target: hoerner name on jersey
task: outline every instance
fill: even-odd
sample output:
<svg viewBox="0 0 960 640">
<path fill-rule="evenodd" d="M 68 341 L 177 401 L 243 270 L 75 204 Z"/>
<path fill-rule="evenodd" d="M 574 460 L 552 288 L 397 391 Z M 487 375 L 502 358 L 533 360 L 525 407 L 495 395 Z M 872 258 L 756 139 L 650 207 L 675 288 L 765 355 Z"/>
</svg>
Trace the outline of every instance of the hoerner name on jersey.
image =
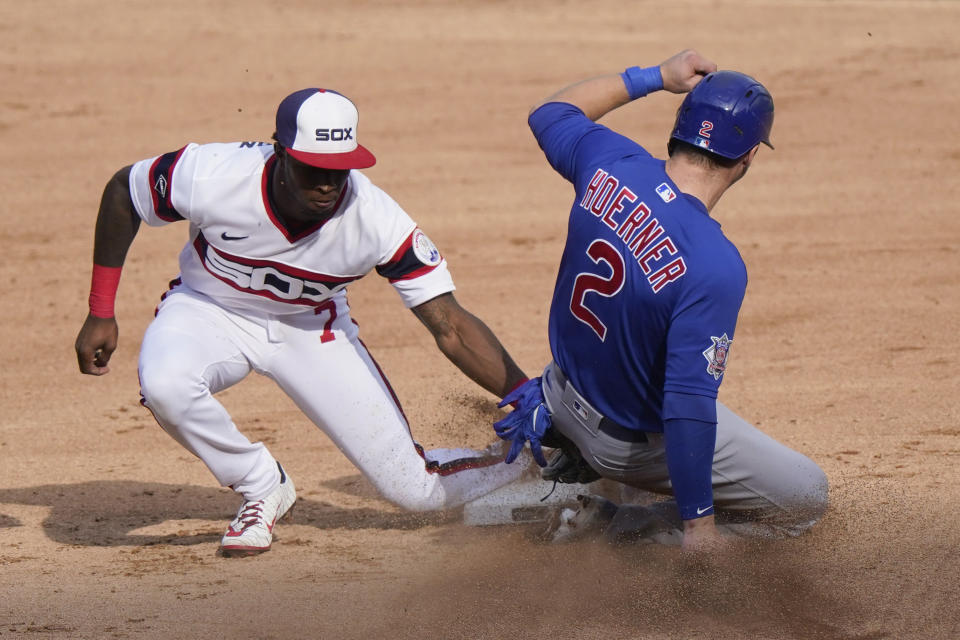
<svg viewBox="0 0 960 640">
<path fill-rule="evenodd" d="M 598 168 L 589 183 L 579 203 L 581 208 L 598 218 L 616 233 L 645 274 L 655 294 L 668 284 L 681 278 L 686 273 L 686 265 L 670 236 L 664 233 L 664 229 L 652 215 L 651 210 L 643 201 L 637 202 L 638 198 L 627 186 L 621 186 L 617 177 Z M 676 256 L 673 260 L 667 261 L 671 256 Z"/>
</svg>

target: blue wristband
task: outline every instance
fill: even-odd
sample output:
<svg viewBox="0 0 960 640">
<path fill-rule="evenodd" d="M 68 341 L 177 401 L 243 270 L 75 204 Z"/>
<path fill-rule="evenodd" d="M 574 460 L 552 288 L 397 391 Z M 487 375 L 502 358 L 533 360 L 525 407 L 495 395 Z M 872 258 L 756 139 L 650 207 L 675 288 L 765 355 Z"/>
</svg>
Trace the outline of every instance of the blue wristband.
<svg viewBox="0 0 960 640">
<path fill-rule="evenodd" d="M 641 69 L 640 67 L 635 66 L 626 69 L 621 75 L 631 100 L 635 100 L 652 92 L 663 88 L 663 81 L 659 66 L 654 66 Z"/>
</svg>

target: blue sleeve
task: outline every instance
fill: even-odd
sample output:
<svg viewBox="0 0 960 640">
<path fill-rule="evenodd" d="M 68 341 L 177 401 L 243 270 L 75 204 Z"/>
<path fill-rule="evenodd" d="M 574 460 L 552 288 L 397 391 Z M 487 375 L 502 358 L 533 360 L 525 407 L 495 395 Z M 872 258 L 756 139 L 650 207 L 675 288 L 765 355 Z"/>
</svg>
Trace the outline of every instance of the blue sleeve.
<svg viewBox="0 0 960 640">
<path fill-rule="evenodd" d="M 577 106 L 563 102 L 551 102 L 541 106 L 529 116 L 528 123 L 541 148 L 552 167 L 570 182 L 576 184 L 578 175 L 595 167 L 602 163 L 616 160 L 631 155 L 649 155 L 640 145 L 626 137 L 590 120 Z"/>
<path fill-rule="evenodd" d="M 667 356 L 662 413 L 667 464 L 674 492 L 682 519 L 691 519 L 713 514 L 712 465 L 716 441 L 716 396 L 725 370 L 736 323 L 746 286 L 746 273 L 739 259 L 727 262 L 722 259 L 724 254 L 709 253 L 700 257 L 699 265 L 710 265 L 710 275 L 686 282 L 677 313 L 671 320 L 667 336 Z"/>
<path fill-rule="evenodd" d="M 697 289 L 691 293 L 691 300 L 683 305 L 672 319 L 667 335 L 667 352 L 664 388 L 664 418 L 685 418 L 715 422 L 715 415 L 704 414 L 702 406 L 691 400 L 676 400 L 683 395 L 702 396 L 710 400 L 715 400 L 726 369 L 738 315 L 746 287 L 745 271 L 741 277 L 734 273 L 698 284 L 691 283 Z M 670 393 L 676 394 L 672 403 L 667 403 Z"/>
<path fill-rule="evenodd" d="M 684 521 L 713 514 L 712 466 L 716 441 L 716 422 L 704 422 L 697 420 L 667 419 L 664 426 L 664 433 L 666 460 L 672 487 L 679 510 L 680 516 Z"/>
</svg>

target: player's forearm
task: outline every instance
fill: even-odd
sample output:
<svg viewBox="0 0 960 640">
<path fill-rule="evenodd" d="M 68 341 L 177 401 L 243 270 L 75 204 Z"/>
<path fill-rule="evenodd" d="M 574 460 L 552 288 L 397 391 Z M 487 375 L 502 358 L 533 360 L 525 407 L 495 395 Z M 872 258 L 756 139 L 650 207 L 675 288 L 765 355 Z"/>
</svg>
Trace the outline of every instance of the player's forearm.
<svg viewBox="0 0 960 640">
<path fill-rule="evenodd" d="M 93 259 L 95 264 L 107 267 L 121 267 L 140 225 L 140 219 L 135 210 L 130 196 L 128 180 L 130 167 L 126 167 L 116 173 L 106 185 L 102 196 L 96 224 Z"/>
<path fill-rule="evenodd" d="M 663 88 L 664 82 L 659 66 L 645 68 L 631 67 L 620 73 L 603 75 L 587 79 L 564 88 L 538 104 L 532 109 L 531 113 L 544 104 L 551 102 L 564 102 L 576 106 L 589 118 L 594 121 L 613 110 L 631 101 Z"/>
<path fill-rule="evenodd" d="M 526 378 L 490 329 L 479 319 L 461 307 L 450 292 L 436 297 L 412 309 L 413 313 L 429 329 L 442 353 L 466 375 L 485 389 L 501 398 Z"/>
<path fill-rule="evenodd" d="M 665 421 L 664 430 L 666 461 L 674 493 L 682 519 L 687 521 L 713 514 L 712 465 L 716 439 L 716 424 L 687 419 L 671 419 Z"/>
<path fill-rule="evenodd" d="M 479 319 L 464 311 L 464 317 L 460 319 L 453 333 L 437 340 L 440 349 L 464 374 L 486 390 L 501 398 L 526 378 L 524 374 L 489 328 Z"/>
</svg>

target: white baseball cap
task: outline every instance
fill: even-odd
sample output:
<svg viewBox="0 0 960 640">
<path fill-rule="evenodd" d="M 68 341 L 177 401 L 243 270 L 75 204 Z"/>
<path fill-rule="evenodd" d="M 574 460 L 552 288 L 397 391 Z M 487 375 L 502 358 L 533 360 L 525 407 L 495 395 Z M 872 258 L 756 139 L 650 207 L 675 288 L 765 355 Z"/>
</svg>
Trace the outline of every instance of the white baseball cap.
<svg viewBox="0 0 960 640">
<path fill-rule="evenodd" d="M 372 153 L 357 142 L 358 109 L 346 96 L 331 90 L 311 88 L 297 91 L 289 95 L 279 105 L 276 117 L 277 140 L 285 148 L 290 156 L 303 163 L 316 167 L 332 169 L 359 169 L 373 166 L 376 160 Z"/>
</svg>

